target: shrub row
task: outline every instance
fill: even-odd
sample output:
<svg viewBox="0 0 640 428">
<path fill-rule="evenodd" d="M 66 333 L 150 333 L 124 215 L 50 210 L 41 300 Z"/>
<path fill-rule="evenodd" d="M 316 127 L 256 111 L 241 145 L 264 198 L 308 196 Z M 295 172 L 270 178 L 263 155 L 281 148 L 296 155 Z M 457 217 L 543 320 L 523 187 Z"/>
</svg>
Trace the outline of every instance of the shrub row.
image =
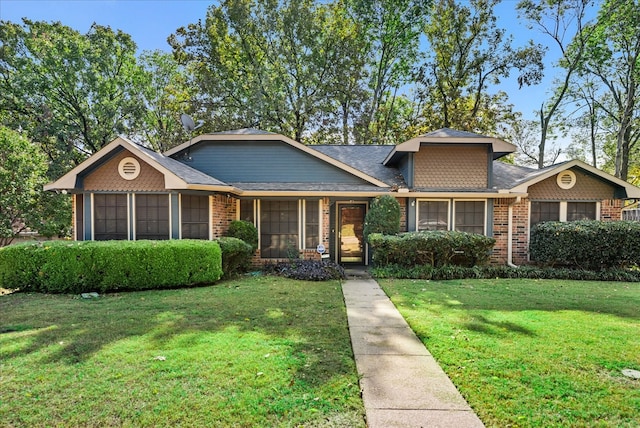
<svg viewBox="0 0 640 428">
<path fill-rule="evenodd" d="M 87 241 L 81 242 L 53 241 L 23 244 L 0 248 L 0 287 L 32 291 L 56 293 L 107 292 L 121 290 L 159 289 L 216 282 L 222 276 L 221 251 L 218 242 L 194 240 L 172 240 L 168 241 Z"/>
<path fill-rule="evenodd" d="M 299 280 L 317 281 L 337 280 L 347 278 L 343 267 L 331 261 L 307 260 L 293 260 L 288 262 L 280 262 L 272 264 L 268 264 L 263 267 L 263 271 L 267 274 L 276 275 Z"/>
<path fill-rule="evenodd" d="M 640 282 L 640 271 L 624 269 L 610 269 L 597 271 L 576 269 L 529 266 L 521 266 L 516 268 L 507 266 L 483 266 L 467 267 L 450 265 L 438 267 L 428 266 L 416 266 L 409 268 L 397 265 L 388 265 L 383 267 L 376 267 L 371 270 L 372 275 L 377 278 L 416 279 L 439 280 L 464 279 L 488 279 L 499 278 L 522 279 L 550 279 L 606 281 Z"/>
<path fill-rule="evenodd" d="M 551 266 L 557 265 L 577 267 L 585 269 L 595 270 L 626 267 L 637 264 L 640 259 L 640 223 L 628 221 L 605 222 L 589 220 L 570 222 L 548 222 L 540 223 L 532 228 L 529 248 L 532 259 L 541 264 Z"/>
<path fill-rule="evenodd" d="M 495 244 L 495 239 L 481 235 L 455 231 L 426 231 L 424 232 L 408 232 L 397 235 L 391 235 L 373 234 L 369 236 L 369 242 L 373 251 L 373 260 L 376 266 L 398 265 L 408 267 L 420 265 L 438 266 L 451 265 L 471 266 L 487 264 L 492 249 Z"/>
</svg>

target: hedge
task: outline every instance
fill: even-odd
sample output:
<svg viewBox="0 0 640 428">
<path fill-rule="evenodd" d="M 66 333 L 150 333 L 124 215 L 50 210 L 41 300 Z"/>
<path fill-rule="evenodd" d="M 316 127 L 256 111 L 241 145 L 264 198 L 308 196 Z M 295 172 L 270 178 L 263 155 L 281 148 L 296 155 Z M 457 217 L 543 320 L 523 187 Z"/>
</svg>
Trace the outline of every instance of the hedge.
<svg viewBox="0 0 640 428">
<path fill-rule="evenodd" d="M 626 267 L 636 265 L 640 259 L 640 223 L 628 221 L 617 221 L 605 222 L 593 220 L 583 220 L 571 222 L 546 222 L 537 224 L 532 228 L 529 249 L 532 260 L 541 264 L 551 266 L 557 265 L 595 270 Z"/>
<path fill-rule="evenodd" d="M 252 246 L 246 242 L 238 238 L 230 237 L 222 237 L 217 240 L 222 251 L 222 261 L 223 279 L 231 278 L 241 273 L 247 272 L 251 266 L 251 263 L 254 250 Z"/>
<path fill-rule="evenodd" d="M 252 247 L 253 251 L 257 250 L 258 246 L 258 232 L 256 227 L 250 222 L 242 220 L 233 220 L 230 224 L 228 229 L 225 234 L 226 237 L 231 237 L 241 239 Z"/>
<path fill-rule="evenodd" d="M 423 232 L 408 232 L 397 235 L 391 235 L 373 234 L 369 236 L 369 242 L 373 251 L 373 260 L 376 266 L 397 265 L 407 267 L 411 267 L 419 265 L 427 265 L 436 267 L 448 265 L 473 266 L 487 264 L 492 249 L 495 244 L 495 239 L 483 235 L 454 231 L 425 231 Z"/>
<path fill-rule="evenodd" d="M 126 290 L 161 289 L 212 283 L 220 279 L 222 272 L 221 248 L 217 242 L 197 240 L 172 240 L 168 241 L 86 241 L 80 242 L 52 241 L 22 244 L 0 248 L 0 287 L 28 291 L 57 293 L 108 292 Z"/>
</svg>

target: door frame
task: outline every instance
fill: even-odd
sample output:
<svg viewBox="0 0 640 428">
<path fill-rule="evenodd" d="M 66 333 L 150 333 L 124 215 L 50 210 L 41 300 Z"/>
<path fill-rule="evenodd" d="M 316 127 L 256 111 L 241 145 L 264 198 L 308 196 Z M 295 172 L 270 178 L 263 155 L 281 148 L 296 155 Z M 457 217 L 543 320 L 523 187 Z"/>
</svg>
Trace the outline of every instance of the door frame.
<svg viewBox="0 0 640 428">
<path fill-rule="evenodd" d="M 365 200 L 356 201 L 350 200 L 348 201 L 336 201 L 336 211 L 334 233 L 334 238 L 335 246 L 334 250 L 335 258 L 335 262 L 339 264 L 345 264 L 340 262 L 341 255 L 340 252 L 341 238 L 340 234 L 341 230 L 342 208 L 348 206 L 364 206 L 363 227 L 366 214 L 367 214 L 369 206 L 369 202 Z M 363 243 L 363 256 L 362 265 L 368 266 L 369 262 L 369 248 L 366 239 Z M 348 262 L 347 264 L 359 265 L 361 263 L 355 262 Z"/>
</svg>

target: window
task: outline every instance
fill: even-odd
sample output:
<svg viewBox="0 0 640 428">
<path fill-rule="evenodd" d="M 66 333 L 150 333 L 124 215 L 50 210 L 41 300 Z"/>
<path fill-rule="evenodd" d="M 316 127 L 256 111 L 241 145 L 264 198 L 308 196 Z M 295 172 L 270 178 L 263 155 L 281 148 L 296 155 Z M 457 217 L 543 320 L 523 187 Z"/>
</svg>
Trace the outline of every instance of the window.
<svg viewBox="0 0 640 428">
<path fill-rule="evenodd" d="M 297 253 L 299 246 L 298 211 L 299 201 L 273 201 L 263 200 L 260 204 L 260 241 L 261 257 L 266 258 L 285 258 L 291 255 L 294 250 Z"/>
<path fill-rule="evenodd" d="M 126 194 L 93 194 L 94 214 L 94 240 L 124 240 L 128 239 L 128 228 L 127 213 L 128 207 Z"/>
<path fill-rule="evenodd" d="M 240 214 L 239 219 L 253 223 L 255 226 L 255 217 L 254 204 L 254 200 L 250 199 L 240 199 Z"/>
<path fill-rule="evenodd" d="M 320 229 L 320 224 L 319 201 L 313 201 L 307 200 L 305 203 L 305 215 L 304 219 L 305 223 L 305 249 L 316 249 L 320 241 L 319 231 Z"/>
<path fill-rule="evenodd" d="M 135 214 L 136 212 L 135 231 L 137 240 L 146 239 L 158 240 L 163 239 L 169 239 L 169 195 L 139 194 L 135 194 Z"/>
<path fill-rule="evenodd" d="M 530 219 L 531 227 L 540 222 L 553 221 L 560 221 L 560 202 L 544 202 L 532 201 L 531 204 L 531 221 Z"/>
<path fill-rule="evenodd" d="M 84 234 L 84 199 L 83 194 L 78 194 L 75 196 L 76 200 L 76 206 L 75 215 L 76 225 L 75 236 L 77 241 L 82 241 L 85 239 Z"/>
<path fill-rule="evenodd" d="M 209 239 L 209 200 L 208 196 L 192 195 L 181 195 L 181 215 L 182 239 Z"/>
<path fill-rule="evenodd" d="M 417 231 L 449 230 L 449 201 L 418 201 L 418 214 Z"/>
<path fill-rule="evenodd" d="M 485 201 L 455 201 L 455 230 L 464 232 L 480 234 L 484 234 L 485 230 Z"/>
<path fill-rule="evenodd" d="M 567 221 L 573 221 L 589 219 L 593 220 L 596 219 L 596 202 L 567 202 Z"/>
</svg>

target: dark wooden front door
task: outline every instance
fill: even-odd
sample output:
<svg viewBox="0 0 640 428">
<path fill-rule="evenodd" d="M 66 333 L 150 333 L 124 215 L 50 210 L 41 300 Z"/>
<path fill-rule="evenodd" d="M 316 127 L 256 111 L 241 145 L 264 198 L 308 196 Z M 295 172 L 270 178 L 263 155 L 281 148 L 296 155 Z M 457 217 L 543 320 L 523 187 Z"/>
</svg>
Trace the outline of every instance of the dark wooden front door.
<svg viewBox="0 0 640 428">
<path fill-rule="evenodd" d="M 363 234 L 364 220 L 366 212 L 366 204 L 350 204 L 346 205 L 340 205 L 339 214 L 339 234 L 338 238 L 339 246 L 339 263 L 365 264 L 366 257 L 365 244 Z"/>
</svg>

